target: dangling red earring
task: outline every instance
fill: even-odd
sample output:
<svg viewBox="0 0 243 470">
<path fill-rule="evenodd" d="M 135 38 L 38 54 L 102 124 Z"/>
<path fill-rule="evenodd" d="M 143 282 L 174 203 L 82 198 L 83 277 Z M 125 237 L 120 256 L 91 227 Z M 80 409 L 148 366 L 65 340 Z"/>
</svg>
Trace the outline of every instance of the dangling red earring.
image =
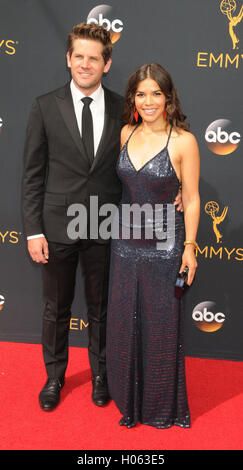
<svg viewBox="0 0 243 470">
<path fill-rule="evenodd" d="M 165 109 L 164 107 L 163 115 L 165 120 L 166 120 L 167 114 Z"/>
<path fill-rule="evenodd" d="M 134 108 L 134 118 L 137 123 L 138 121 L 138 110 L 137 112 L 136 108 Z"/>
</svg>

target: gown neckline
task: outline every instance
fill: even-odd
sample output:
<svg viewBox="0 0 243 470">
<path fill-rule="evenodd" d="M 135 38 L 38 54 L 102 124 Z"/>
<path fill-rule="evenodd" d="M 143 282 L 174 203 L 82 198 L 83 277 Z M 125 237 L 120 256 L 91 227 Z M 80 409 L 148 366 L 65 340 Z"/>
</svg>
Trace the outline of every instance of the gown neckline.
<svg viewBox="0 0 243 470">
<path fill-rule="evenodd" d="M 130 163 L 136 173 L 138 173 L 143 169 L 152 161 L 162 153 L 166 150 L 167 150 L 168 157 L 170 162 L 170 164 L 177 179 L 180 185 L 181 185 L 181 182 L 179 178 L 178 177 L 173 165 L 172 164 L 170 156 L 168 151 L 167 144 L 155 155 L 152 157 L 143 165 L 138 169 L 135 167 L 130 157 L 128 150 L 128 144 L 129 140 L 128 140 L 125 145 L 127 156 Z"/>
</svg>

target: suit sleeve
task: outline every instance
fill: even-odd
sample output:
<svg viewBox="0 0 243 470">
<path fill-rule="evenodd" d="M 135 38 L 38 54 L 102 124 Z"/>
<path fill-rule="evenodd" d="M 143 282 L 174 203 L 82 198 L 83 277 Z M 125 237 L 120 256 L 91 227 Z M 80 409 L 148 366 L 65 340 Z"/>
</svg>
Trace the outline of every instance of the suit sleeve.
<svg viewBox="0 0 243 470">
<path fill-rule="evenodd" d="M 48 161 L 48 145 L 43 119 L 38 101 L 39 100 L 35 100 L 32 107 L 27 127 L 24 151 L 24 166 L 22 182 L 22 209 L 25 235 L 29 236 L 37 234 L 44 233 L 42 217 L 45 183 Z"/>
</svg>

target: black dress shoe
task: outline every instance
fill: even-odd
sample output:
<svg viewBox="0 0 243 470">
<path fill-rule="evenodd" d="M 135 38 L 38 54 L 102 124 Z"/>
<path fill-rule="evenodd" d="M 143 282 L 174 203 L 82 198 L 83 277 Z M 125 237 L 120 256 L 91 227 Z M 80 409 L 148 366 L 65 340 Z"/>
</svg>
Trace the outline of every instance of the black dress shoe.
<svg viewBox="0 0 243 470">
<path fill-rule="evenodd" d="M 39 399 L 40 407 L 45 411 L 50 411 L 54 409 L 58 404 L 60 400 L 60 391 L 63 386 L 65 381 L 64 378 L 58 379 L 52 378 L 48 378 L 48 379 L 44 387 L 41 391 L 39 395 Z"/>
<path fill-rule="evenodd" d="M 103 406 L 107 404 L 109 402 L 110 398 L 108 390 L 108 386 L 106 377 L 96 376 L 95 375 L 92 379 L 93 389 L 91 397 L 95 405 L 99 406 Z"/>
</svg>

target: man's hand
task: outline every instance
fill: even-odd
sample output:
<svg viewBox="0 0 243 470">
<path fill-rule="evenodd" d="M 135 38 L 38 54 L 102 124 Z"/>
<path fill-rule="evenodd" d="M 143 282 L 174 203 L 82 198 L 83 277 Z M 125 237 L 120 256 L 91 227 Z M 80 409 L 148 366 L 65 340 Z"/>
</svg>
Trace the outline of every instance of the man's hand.
<svg viewBox="0 0 243 470">
<path fill-rule="evenodd" d="M 183 212 L 184 211 L 182 201 L 182 196 L 181 189 L 179 189 L 178 193 L 175 199 L 173 204 L 176 206 L 177 211 Z"/>
<path fill-rule="evenodd" d="M 29 239 L 28 242 L 28 250 L 33 261 L 40 263 L 46 264 L 48 261 L 49 254 L 48 245 L 47 241 L 45 237 L 41 237 L 39 238 Z"/>
</svg>

